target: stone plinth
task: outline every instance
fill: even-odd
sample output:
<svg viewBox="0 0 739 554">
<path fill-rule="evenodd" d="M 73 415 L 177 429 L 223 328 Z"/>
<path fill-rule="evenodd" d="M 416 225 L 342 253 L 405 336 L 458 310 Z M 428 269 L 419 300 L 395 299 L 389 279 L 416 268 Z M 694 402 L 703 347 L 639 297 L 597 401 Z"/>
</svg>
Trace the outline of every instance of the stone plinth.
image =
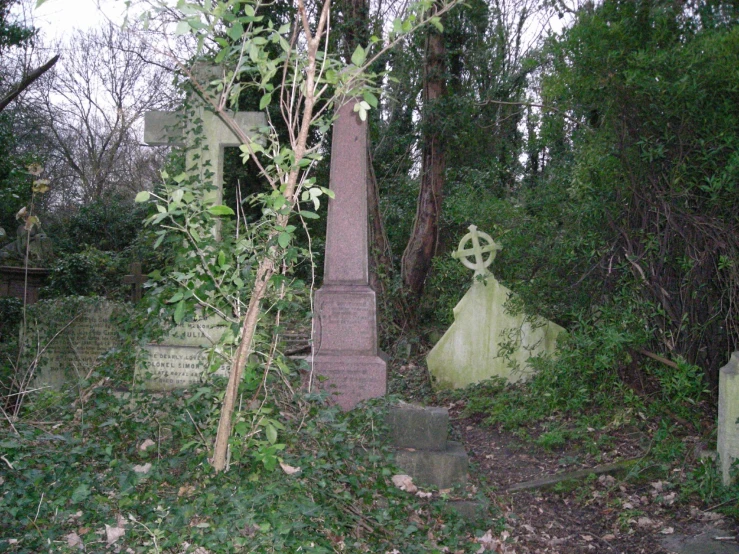
<svg viewBox="0 0 739 554">
<path fill-rule="evenodd" d="M 389 428 L 389 441 L 395 449 L 395 464 L 411 477 L 418 486 L 434 486 L 440 489 L 445 489 L 457 485 L 463 485 L 467 483 L 468 457 L 461 443 L 447 441 L 449 421 L 448 409 L 436 407 L 425 407 L 402 403 L 389 409 L 386 421 Z"/>
<path fill-rule="evenodd" d="M 377 341 L 376 297 L 369 283 L 368 217 L 367 212 L 367 134 L 366 125 L 353 110 L 354 101 L 344 105 L 339 111 L 333 134 L 330 188 L 336 196 L 328 204 L 326 249 L 323 287 L 316 294 L 314 324 L 313 368 L 316 374 L 324 378 L 322 385 L 342 408 L 349 409 L 363 400 L 384 395 L 386 391 L 386 363 L 379 355 Z"/>
<path fill-rule="evenodd" d="M 45 285 L 50 270 L 43 268 L 29 268 L 10 266 L 0 266 L 0 297 L 15 297 L 25 301 L 28 305 L 36 303 L 38 300 L 40 288 Z"/>
<path fill-rule="evenodd" d="M 399 448 L 409 448 L 439 451 L 446 449 L 448 432 L 449 418 L 447 409 L 439 407 L 423 407 L 405 403 L 401 403 L 388 411 L 386 422 L 389 428 L 389 439 L 392 445 Z"/>
<path fill-rule="evenodd" d="M 717 449 L 720 461 L 723 482 L 727 487 L 732 481 L 730 472 L 732 464 L 739 459 L 739 352 L 733 352 L 728 364 L 720 369 L 719 376 L 719 393 Z"/>
<path fill-rule="evenodd" d="M 395 452 L 395 463 L 412 477 L 415 484 L 423 486 L 434 486 L 440 489 L 447 489 L 457 485 L 463 485 L 467 483 L 468 463 L 468 458 L 462 444 L 450 440 L 443 451 L 400 449 Z"/>
</svg>

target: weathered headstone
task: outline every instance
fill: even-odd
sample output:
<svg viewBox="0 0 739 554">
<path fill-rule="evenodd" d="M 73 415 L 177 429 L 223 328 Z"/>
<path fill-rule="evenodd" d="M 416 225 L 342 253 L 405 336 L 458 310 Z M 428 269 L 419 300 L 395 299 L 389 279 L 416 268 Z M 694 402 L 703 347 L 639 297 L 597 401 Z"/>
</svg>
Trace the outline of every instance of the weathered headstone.
<svg viewBox="0 0 739 554">
<path fill-rule="evenodd" d="M 25 339 L 26 353 L 29 360 L 39 354 L 39 359 L 36 369 L 35 385 L 59 389 L 67 382 L 83 379 L 97 364 L 100 356 L 121 345 L 117 330 L 110 318 L 117 304 L 103 300 L 93 303 L 87 303 L 78 307 L 76 312 L 56 321 L 51 315 L 54 311 L 51 307 L 37 310 L 28 327 Z"/>
<path fill-rule="evenodd" d="M 186 164 L 189 173 L 194 171 L 198 184 L 212 186 L 205 196 L 206 204 L 222 205 L 223 175 L 225 147 L 241 145 L 241 140 L 196 94 L 190 94 L 191 110 L 187 115 L 171 112 L 152 111 L 145 114 L 144 142 L 150 145 L 186 146 Z M 137 376 L 152 376 L 143 383 L 149 390 L 168 390 L 187 387 L 199 382 L 207 368 L 207 357 L 204 349 L 218 340 L 225 329 L 225 324 L 219 317 L 177 325 L 160 344 L 149 344 L 137 367 Z M 256 129 L 266 125 L 266 116 L 260 112 L 237 112 L 231 114 L 240 129 L 250 136 L 254 136 Z M 192 73 L 202 86 L 217 77 L 218 68 L 199 64 Z M 219 234 L 216 227 L 214 234 Z"/>
<path fill-rule="evenodd" d="M 454 255 L 467 267 L 475 271 L 475 279 L 471 287 L 454 309 L 455 321 L 427 356 L 428 367 L 438 387 L 460 388 L 495 376 L 502 377 L 512 382 L 527 378 L 532 371 L 528 363 L 529 358 L 543 354 L 554 354 L 557 335 L 565 330 L 552 322 L 542 318 L 510 313 L 505 306 L 513 293 L 497 281 L 487 269 L 500 247 L 486 234 L 471 225 L 468 234 L 461 240 L 458 251 Z"/>
<path fill-rule="evenodd" d="M 242 145 L 241 141 L 216 113 L 210 110 L 198 95 L 190 94 L 191 110 L 186 117 L 182 114 L 174 112 L 152 111 L 145 113 L 144 143 L 153 146 L 186 146 L 186 164 L 188 171 L 195 171 L 199 184 L 212 184 L 212 191 L 205 195 L 206 203 L 218 205 L 222 204 L 223 176 L 225 154 L 223 149 Z M 232 116 L 242 131 L 253 136 L 256 129 L 266 125 L 266 116 L 260 112 L 230 112 Z M 204 84 L 218 77 L 218 68 L 200 64 L 193 70 L 194 77 Z M 199 125 L 202 127 L 195 133 L 195 127 Z"/>
<path fill-rule="evenodd" d="M 350 409 L 362 400 L 384 395 L 386 391 L 386 363 L 379 355 L 378 347 L 375 293 L 369 285 L 369 257 L 368 242 L 366 125 L 353 110 L 354 102 L 350 101 L 341 107 L 333 127 L 330 179 L 330 187 L 336 196 L 328 203 L 327 234 L 323 285 L 315 296 L 314 339 L 312 362 L 315 373 L 325 378 L 324 386 L 343 409 Z"/>
<path fill-rule="evenodd" d="M 161 344 L 151 344 L 147 345 L 137 366 L 137 378 L 144 378 L 143 384 L 146 389 L 156 391 L 163 391 L 189 387 L 200 382 L 208 368 L 206 348 L 217 342 L 225 331 L 226 327 L 224 321 L 216 315 L 208 318 L 181 324 L 170 331 Z M 215 373 L 226 376 L 226 368 L 222 367 Z"/>
<path fill-rule="evenodd" d="M 720 461 L 723 483 L 728 486 L 731 482 L 730 470 L 733 463 L 739 460 L 739 352 L 734 352 L 726 366 L 722 367 L 719 372 L 719 393 L 717 449 Z"/>
</svg>

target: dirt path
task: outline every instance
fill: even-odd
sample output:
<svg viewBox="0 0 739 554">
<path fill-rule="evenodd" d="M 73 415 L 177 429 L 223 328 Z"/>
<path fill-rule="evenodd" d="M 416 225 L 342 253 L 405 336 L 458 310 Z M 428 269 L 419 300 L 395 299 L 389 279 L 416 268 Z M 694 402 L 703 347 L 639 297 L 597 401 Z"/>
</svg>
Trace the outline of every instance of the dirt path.
<svg viewBox="0 0 739 554">
<path fill-rule="evenodd" d="M 649 446 L 639 433 L 621 433 L 608 451 L 591 455 L 579 450 L 568 451 L 566 447 L 550 451 L 484 425 L 480 420 L 461 416 L 461 406 L 453 406 L 450 411 L 455 438 L 462 441 L 469 454 L 473 481 L 484 482 L 493 489 L 492 499 L 503 512 L 510 533 L 516 543 L 514 547 L 517 554 L 532 553 L 589 553 L 658 554 L 669 553 L 692 554 L 726 554 L 739 553 L 736 537 L 739 531 L 735 523 L 704 507 L 676 505 L 677 495 L 669 482 L 656 480 L 641 486 L 608 474 L 553 487 L 515 492 L 506 492 L 511 485 L 557 473 L 595 467 L 607 463 L 637 457 Z"/>
</svg>

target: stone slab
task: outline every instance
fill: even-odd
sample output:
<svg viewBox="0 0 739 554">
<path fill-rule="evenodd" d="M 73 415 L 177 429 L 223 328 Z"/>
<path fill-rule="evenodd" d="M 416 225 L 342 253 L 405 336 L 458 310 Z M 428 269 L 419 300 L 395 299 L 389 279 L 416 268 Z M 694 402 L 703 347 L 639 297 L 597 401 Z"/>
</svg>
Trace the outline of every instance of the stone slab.
<svg viewBox="0 0 739 554">
<path fill-rule="evenodd" d="M 413 478 L 414 483 L 420 486 L 434 486 L 440 489 L 446 489 L 458 485 L 463 485 L 467 483 L 468 471 L 468 457 L 462 445 L 458 442 L 448 441 L 445 451 L 428 451 L 405 449 L 398 449 L 395 454 L 395 464 Z"/>
<path fill-rule="evenodd" d="M 324 378 L 320 383 L 321 388 L 331 393 L 331 400 L 346 410 L 353 408 L 359 402 L 384 395 L 386 390 L 386 362 L 378 356 L 328 355 L 321 354 L 312 357 L 313 369 L 315 374 Z"/>
<path fill-rule="evenodd" d="M 456 513 L 460 517 L 469 523 L 473 523 L 485 521 L 489 520 L 489 503 L 479 500 L 457 500 L 448 502 L 444 506 L 444 511 Z"/>
<path fill-rule="evenodd" d="M 137 377 L 145 379 L 144 386 L 147 390 L 158 391 L 165 391 L 182 388 L 188 388 L 201 383 L 208 368 L 206 351 L 202 347 L 194 346 L 147 345 L 146 350 L 148 354 L 145 364 L 137 370 Z M 221 367 L 215 374 L 227 376 L 226 367 Z"/>
<path fill-rule="evenodd" d="M 176 326 L 168 333 L 162 343 L 171 346 L 192 346 L 209 347 L 216 343 L 221 337 L 226 330 L 227 325 L 224 319 L 215 315 L 207 318 L 196 321 L 189 321 Z"/>
<path fill-rule="evenodd" d="M 439 407 L 425 407 L 404 403 L 389 408 L 386 420 L 389 430 L 389 440 L 391 445 L 397 448 L 409 448 L 439 451 L 445 450 L 447 445 L 449 418 L 448 409 Z"/>
<path fill-rule="evenodd" d="M 368 286 L 335 286 L 327 285 L 316 292 L 315 301 L 314 334 L 317 339 L 315 349 L 318 354 L 337 354 L 377 356 L 377 338 L 376 303 L 375 292 Z"/>
<path fill-rule="evenodd" d="M 84 378 L 98 362 L 100 356 L 112 349 L 122 346 L 117 331 L 111 320 L 111 316 L 117 305 L 106 300 L 98 303 L 81 306 L 79 314 L 69 325 L 64 327 L 74 316 L 65 321 L 61 321 L 53 328 L 47 327 L 48 317 L 44 315 L 44 307 L 38 308 L 34 315 L 34 321 L 29 326 L 26 338 L 26 348 L 30 356 L 41 350 L 36 372 L 35 386 L 47 386 L 58 389 L 68 383 Z"/>
<path fill-rule="evenodd" d="M 676 534 L 666 536 L 660 539 L 660 545 L 673 554 L 739 554 L 739 545 L 735 540 L 716 540 L 716 537 L 727 539 L 735 536 L 735 530 L 723 529 L 708 525 L 703 524 L 694 526 L 688 530 L 689 534 Z"/>
<path fill-rule="evenodd" d="M 333 128 L 330 175 L 330 188 L 336 196 L 328 201 L 328 206 L 324 274 L 324 283 L 368 285 L 369 279 L 368 221 L 367 196 L 367 126 L 353 110 L 355 101 L 350 101 L 339 109 Z"/>
<path fill-rule="evenodd" d="M 730 472 L 732 464 L 739 459 L 739 352 L 734 352 L 726 366 L 722 367 L 719 372 L 719 392 L 717 448 L 721 470 L 723 483 L 728 486 L 732 481 Z"/>
<path fill-rule="evenodd" d="M 208 368 L 207 354 L 205 350 L 219 340 L 227 328 L 226 322 L 219 316 L 211 316 L 200 320 L 186 322 L 172 328 L 159 344 L 150 344 L 145 347 L 136 369 L 136 380 L 141 379 L 146 390 L 163 391 L 190 387 L 201 382 Z M 227 368 L 221 367 L 215 374 L 227 376 Z"/>
<path fill-rule="evenodd" d="M 512 292 L 497 281 L 492 275 L 488 275 L 486 282 L 475 281 L 454 309 L 455 321 L 427 356 L 427 364 L 436 388 L 462 388 L 495 376 L 507 379 L 510 383 L 528 379 L 533 371 L 528 362 L 529 358 L 543 354 L 554 354 L 556 347 L 556 338 L 564 329 L 552 322 L 539 317 L 533 321 L 522 314 L 513 315 L 508 312 L 505 306 Z"/>
</svg>

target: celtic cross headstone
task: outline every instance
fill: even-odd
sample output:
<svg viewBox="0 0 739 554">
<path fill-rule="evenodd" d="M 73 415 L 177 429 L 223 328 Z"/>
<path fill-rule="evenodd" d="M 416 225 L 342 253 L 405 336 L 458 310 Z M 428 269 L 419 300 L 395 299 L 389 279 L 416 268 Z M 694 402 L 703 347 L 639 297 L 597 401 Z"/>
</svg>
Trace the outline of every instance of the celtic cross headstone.
<svg viewBox="0 0 739 554">
<path fill-rule="evenodd" d="M 557 325 L 540 317 L 511 312 L 508 308 L 512 292 L 497 281 L 488 269 L 501 247 L 486 233 L 479 231 L 475 225 L 470 225 L 468 233 L 461 239 L 458 250 L 451 255 L 474 272 L 475 279 L 469 290 L 454 308 L 454 322 L 427 356 L 428 367 L 438 387 L 463 387 L 495 376 L 502 377 L 512 382 L 527 378 L 533 372 L 528 361 L 532 356 L 554 353 L 556 337 L 563 329 Z"/>
<path fill-rule="evenodd" d="M 476 275 L 484 275 L 488 273 L 487 268 L 495 258 L 497 251 L 503 249 L 486 233 L 479 231 L 475 225 L 468 226 L 469 232 L 461 240 L 457 251 L 452 254 L 455 259 L 459 259 L 464 266 L 474 270 Z M 466 246 L 468 242 L 471 243 L 470 247 Z M 482 239 L 487 244 L 481 244 Z M 485 258 L 485 254 L 489 255 Z"/>
</svg>

